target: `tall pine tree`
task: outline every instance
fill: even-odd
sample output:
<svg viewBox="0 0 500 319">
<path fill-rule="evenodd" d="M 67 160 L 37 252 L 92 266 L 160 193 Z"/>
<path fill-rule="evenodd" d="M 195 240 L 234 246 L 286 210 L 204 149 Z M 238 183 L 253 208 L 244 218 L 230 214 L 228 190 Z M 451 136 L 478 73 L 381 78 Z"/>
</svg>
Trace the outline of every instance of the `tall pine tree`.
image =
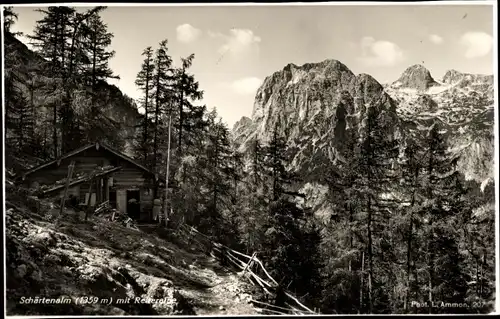
<svg viewBox="0 0 500 319">
<path fill-rule="evenodd" d="M 151 93 L 153 89 L 153 75 L 155 68 L 153 60 L 153 55 L 154 53 L 152 47 L 147 47 L 143 52 L 144 60 L 142 64 L 141 69 L 137 75 L 135 83 L 138 88 L 142 91 L 143 96 L 139 101 L 139 105 L 143 108 L 144 112 L 142 116 L 140 116 L 140 123 L 138 129 L 138 137 L 135 142 L 136 156 L 146 165 L 151 168 L 149 160 L 150 154 L 150 150 L 152 138 L 151 138 L 153 130 L 149 117 L 151 104 Z"/>
</svg>

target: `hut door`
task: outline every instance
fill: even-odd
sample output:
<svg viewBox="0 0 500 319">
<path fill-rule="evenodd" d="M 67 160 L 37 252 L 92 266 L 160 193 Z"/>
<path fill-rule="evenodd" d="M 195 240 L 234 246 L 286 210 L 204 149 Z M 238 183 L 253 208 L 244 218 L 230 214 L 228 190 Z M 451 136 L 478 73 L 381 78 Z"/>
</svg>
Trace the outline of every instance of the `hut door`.
<svg viewBox="0 0 500 319">
<path fill-rule="evenodd" d="M 109 202 L 111 207 L 116 209 L 117 207 L 117 195 L 116 190 L 110 190 L 109 193 Z"/>
<path fill-rule="evenodd" d="M 140 216 L 140 194 L 139 190 L 127 190 L 126 196 L 127 202 L 127 213 L 129 217 L 133 219 L 138 220 Z"/>
</svg>

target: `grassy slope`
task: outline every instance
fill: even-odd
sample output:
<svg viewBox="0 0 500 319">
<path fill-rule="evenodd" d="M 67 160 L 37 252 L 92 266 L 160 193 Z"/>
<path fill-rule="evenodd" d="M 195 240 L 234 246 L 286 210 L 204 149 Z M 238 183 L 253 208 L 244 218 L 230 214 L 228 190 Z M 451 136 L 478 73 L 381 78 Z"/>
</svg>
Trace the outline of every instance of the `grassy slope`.
<svg viewBox="0 0 500 319">
<path fill-rule="evenodd" d="M 69 211 L 67 215 L 55 222 L 33 212 L 11 196 L 8 200 L 6 218 L 7 314 L 14 315 L 123 314 L 157 314 L 161 315 L 172 314 L 254 314 L 255 310 L 245 300 L 250 296 L 240 291 L 252 291 L 247 280 L 218 265 L 216 261 L 199 251 L 187 238 L 157 229 L 134 230 L 96 217 L 87 223 L 82 222 L 78 215 Z M 81 296 L 95 296 L 101 298 L 147 297 L 152 298 L 167 298 L 165 303 L 142 304 L 135 303 L 108 305 L 95 304 L 79 305 L 75 299 Z M 59 298 L 63 296 L 71 297 L 74 301 L 66 305 L 20 304 L 22 296 L 31 297 Z"/>
</svg>

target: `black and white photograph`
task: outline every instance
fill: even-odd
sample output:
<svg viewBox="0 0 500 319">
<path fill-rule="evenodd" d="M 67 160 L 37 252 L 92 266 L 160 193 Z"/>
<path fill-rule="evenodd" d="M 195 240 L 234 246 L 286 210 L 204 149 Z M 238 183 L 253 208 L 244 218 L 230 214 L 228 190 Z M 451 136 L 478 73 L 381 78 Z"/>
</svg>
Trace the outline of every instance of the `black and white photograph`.
<svg viewBox="0 0 500 319">
<path fill-rule="evenodd" d="M 4 183 L 4 287 L 6 315 L 38 318 L 48 316 L 260 316 L 400 314 L 490 314 L 499 312 L 498 161 L 497 1 L 351 2 L 311 3 L 155 3 L 50 3 L 2 5 L 2 35 Z"/>
</svg>

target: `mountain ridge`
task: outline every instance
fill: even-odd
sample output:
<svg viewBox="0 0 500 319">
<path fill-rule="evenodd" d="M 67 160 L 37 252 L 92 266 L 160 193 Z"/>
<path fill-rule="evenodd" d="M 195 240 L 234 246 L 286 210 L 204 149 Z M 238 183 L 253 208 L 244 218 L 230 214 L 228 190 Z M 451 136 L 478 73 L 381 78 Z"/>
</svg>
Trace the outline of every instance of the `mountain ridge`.
<svg viewBox="0 0 500 319">
<path fill-rule="evenodd" d="M 441 121 L 446 129 L 457 136 L 450 145 L 450 149 L 458 149 L 469 141 L 478 140 L 483 147 L 479 147 L 482 159 L 476 161 L 488 163 L 492 161 L 493 93 L 493 76 L 487 75 L 465 73 L 450 69 L 441 81 L 435 80 L 429 70 L 421 65 L 414 65 L 407 68 L 396 81 L 388 85 L 382 85 L 371 75 L 364 73 L 356 75 L 342 62 L 331 58 L 317 63 L 306 63 L 300 66 L 290 63 L 266 78 L 256 93 L 254 107 L 251 117 L 244 117 L 234 125 L 232 132 L 233 140 L 244 153 L 254 140 L 268 141 L 275 126 L 280 126 L 291 148 L 296 150 L 292 155 L 292 163 L 289 168 L 300 171 L 307 166 L 315 166 L 320 157 L 333 164 L 338 156 L 337 149 L 343 138 L 338 136 L 349 124 L 340 121 L 337 115 L 342 99 L 352 100 L 345 111 L 347 117 L 357 119 L 359 125 L 362 121 L 366 106 L 376 101 L 384 105 L 383 110 L 393 120 L 395 137 L 399 138 L 404 134 L 417 134 L 435 120 Z M 491 177 L 492 172 L 483 172 L 486 164 L 482 163 L 482 174 L 470 168 L 473 166 L 469 160 L 462 160 L 461 169 L 464 175 L 482 182 L 486 178 Z"/>
</svg>

